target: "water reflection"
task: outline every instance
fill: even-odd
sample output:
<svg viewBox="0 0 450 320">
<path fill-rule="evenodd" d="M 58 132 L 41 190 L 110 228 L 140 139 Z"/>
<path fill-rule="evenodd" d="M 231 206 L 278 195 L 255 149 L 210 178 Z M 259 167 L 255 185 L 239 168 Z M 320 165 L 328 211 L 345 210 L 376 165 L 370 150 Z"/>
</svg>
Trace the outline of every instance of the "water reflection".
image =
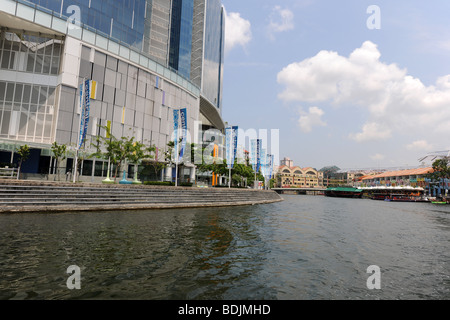
<svg viewBox="0 0 450 320">
<path fill-rule="evenodd" d="M 303 196 L 285 196 L 285 202 L 259 206 L 152 211 L 0 215 L 0 299 L 431 299 L 450 299 L 449 273 L 450 207 L 437 207 L 426 204 L 397 204 L 357 199 L 337 199 Z M 366 268 L 374 263 L 382 268 L 382 291 L 369 291 L 366 286 Z M 67 268 L 70 264 L 81 267 L 81 290 L 67 290 Z"/>
</svg>

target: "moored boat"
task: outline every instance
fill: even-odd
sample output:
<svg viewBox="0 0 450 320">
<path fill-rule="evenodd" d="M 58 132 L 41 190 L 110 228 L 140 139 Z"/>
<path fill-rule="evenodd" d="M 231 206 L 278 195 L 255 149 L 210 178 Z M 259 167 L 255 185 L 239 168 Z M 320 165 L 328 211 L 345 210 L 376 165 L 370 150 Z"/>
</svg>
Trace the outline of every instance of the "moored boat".
<svg viewBox="0 0 450 320">
<path fill-rule="evenodd" d="M 413 196 L 405 194 L 391 194 L 385 198 L 385 201 L 404 202 L 431 202 L 426 198 L 418 196 Z"/>
<path fill-rule="evenodd" d="M 333 197 L 352 198 L 361 198 L 362 196 L 362 189 L 355 188 L 351 187 L 330 187 L 332 188 L 327 188 L 324 193 L 326 197 Z"/>
</svg>

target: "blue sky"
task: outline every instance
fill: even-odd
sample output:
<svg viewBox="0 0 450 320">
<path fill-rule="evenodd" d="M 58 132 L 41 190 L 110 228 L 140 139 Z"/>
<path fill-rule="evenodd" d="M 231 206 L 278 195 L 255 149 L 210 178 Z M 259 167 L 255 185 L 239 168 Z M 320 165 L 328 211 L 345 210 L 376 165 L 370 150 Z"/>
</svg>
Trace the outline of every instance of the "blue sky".
<svg viewBox="0 0 450 320">
<path fill-rule="evenodd" d="M 357 0 L 335 1 L 303 0 L 222 0 L 227 14 L 223 109 L 224 120 L 243 129 L 280 129 L 280 158 L 289 157 L 299 166 L 321 168 L 327 165 L 336 165 L 343 169 L 420 166 L 418 159 L 431 152 L 450 149 L 450 18 L 450 0 L 420 1 L 403 0 L 389 1 L 365 1 Z M 372 20 L 374 12 L 366 9 L 375 4 L 380 10 L 380 20 Z M 368 22 L 379 22 L 380 29 L 368 29 Z"/>
</svg>

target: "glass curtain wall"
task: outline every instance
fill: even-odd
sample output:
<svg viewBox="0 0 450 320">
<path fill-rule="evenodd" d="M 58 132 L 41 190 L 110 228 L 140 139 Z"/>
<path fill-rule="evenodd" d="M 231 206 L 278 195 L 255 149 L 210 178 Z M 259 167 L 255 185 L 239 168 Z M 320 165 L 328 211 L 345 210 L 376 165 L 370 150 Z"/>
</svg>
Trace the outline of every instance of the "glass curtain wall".
<svg viewBox="0 0 450 320">
<path fill-rule="evenodd" d="M 19 71 L 39 74 L 52 75 L 57 75 L 59 72 L 60 58 L 63 44 L 62 40 L 40 37 L 20 33 L 0 32 L 0 68 L 4 70 Z"/>
<path fill-rule="evenodd" d="M 54 137 L 55 127 L 55 105 L 56 87 L 47 85 L 23 83 L 1 80 L 0 85 L 0 138 L 41 143 L 51 143 Z M 39 37 L 18 33 L 2 32 L 0 36 L 0 70 L 17 71 L 32 74 L 46 75 L 50 76 L 59 74 L 60 58 L 63 44 L 62 40 Z"/>
<path fill-rule="evenodd" d="M 73 14 L 73 9 L 68 7 L 75 5 L 80 8 L 81 23 L 85 24 L 109 36 L 136 48 L 142 51 L 143 47 L 143 40 L 147 0 L 124 0 L 120 1 L 114 0 L 28 0 L 33 3 L 53 11 L 57 14 L 64 16 L 69 17 Z"/>
<path fill-rule="evenodd" d="M 194 7 L 194 0 L 173 0 L 172 5 L 172 17 L 170 45 L 170 52 L 169 65 L 176 70 L 182 75 L 188 79 L 190 78 L 191 64 L 192 40 L 193 15 Z"/>
<path fill-rule="evenodd" d="M 0 138 L 23 141 L 41 143 L 51 144 L 53 140 L 53 133 L 55 129 L 55 100 L 56 88 L 48 86 L 0 81 Z"/>
<path fill-rule="evenodd" d="M 204 64 L 202 84 L 202 90 L 205 95 L 217 108 L 221 109 L 222 89 L 223 64 L 224 48 L 224 19 L 222 6 L 220 0 L 206 0 L 206 8 L 204 44 Z"/>
</svg>

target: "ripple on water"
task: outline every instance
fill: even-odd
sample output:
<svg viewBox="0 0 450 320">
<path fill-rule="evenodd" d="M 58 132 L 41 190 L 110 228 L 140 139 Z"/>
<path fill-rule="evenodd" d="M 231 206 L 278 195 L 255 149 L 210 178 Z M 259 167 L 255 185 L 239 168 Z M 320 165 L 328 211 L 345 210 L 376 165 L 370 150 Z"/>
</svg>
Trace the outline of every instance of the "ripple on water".
<svg viewBox="0 0 450 320">
<path fill-rule="evenodd" d="M 4 215 L 0 215 L 0 299 L 304 299 L 450 299 L 449 251 L 450 207 L 434 207 L 429 204 L 393 203 L 368 200 L 284 195 L 285 201 L 275 204 L 228 208 L 217 208 L 116 212 Z M 80 266 L 82 274 L 82 289 L 74 291 L 66 289 L 67 267 L 74 264 Z M 382 290 L 372 291 L 367 289 L 367 268 L 371 265 L 378 265 L 381 270 Z"/>
</svg>

